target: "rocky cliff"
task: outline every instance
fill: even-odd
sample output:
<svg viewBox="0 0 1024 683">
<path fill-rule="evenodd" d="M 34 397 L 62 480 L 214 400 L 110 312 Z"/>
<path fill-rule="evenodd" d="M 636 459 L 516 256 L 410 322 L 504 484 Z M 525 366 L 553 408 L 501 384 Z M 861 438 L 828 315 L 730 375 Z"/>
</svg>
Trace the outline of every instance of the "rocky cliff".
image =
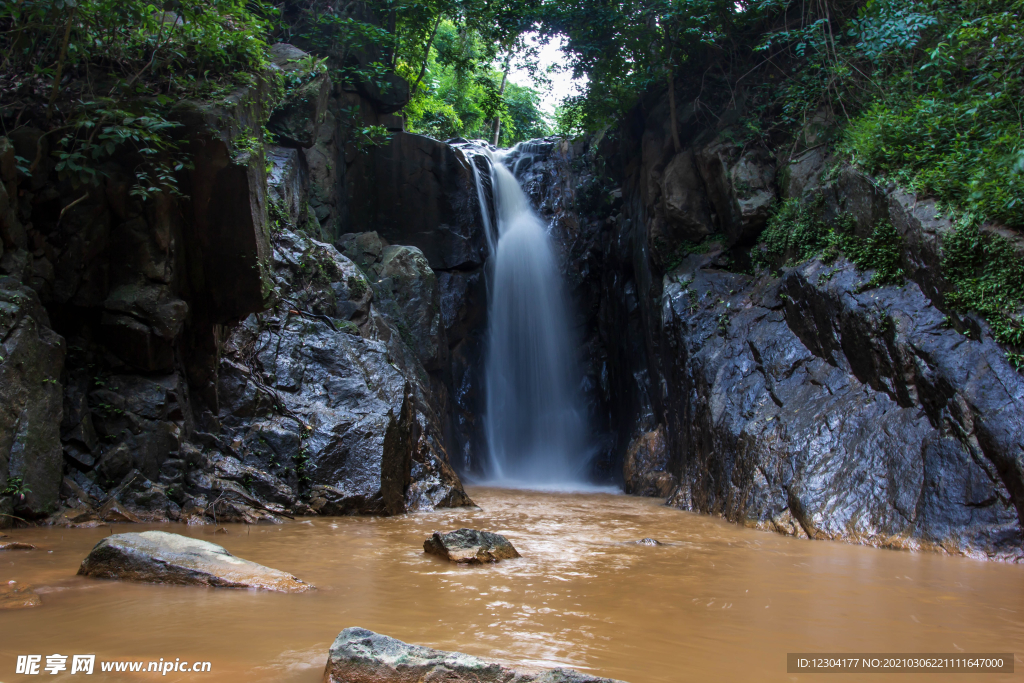
<svg viewBox="0 0 1024 683">
<path fill-rule="evenodd" d="M 471 504 L 449 460 L 449 450 L 458 451 L 459 400 L 449 400 L 467 366 L 460 364 L 479 315 L 481 248 L 472 242 L 478 211 L 465 200 L 470 190 L 466 162 L 443 143 L 401 133 L 401 119 L 392 116 L 395 94 L 342 90 L 324 75 L 296 73 L 306 53 L 289 44 L 272 46 L 270 71 L 216 102 L 181 102 L 174 110 L 179 145 L 188 151 L 191 166 L 180 171 L 179 193 L 160 192 L 146 199 L 130 191 L 133 158 L 111 158 L 98 185 L 74 187 L 57 169 L 44 131 L 23 125 L 1 140 L 0 256 L 0 458 L 1 524 L 48 518 L 67 524 L 96 523 L 103 503 L 114 498 L 144 519 L 269 522 L 294 514 L 396 513 Z M 382 147 L 359 145 L 352 131 L 370 125 L 390 125 L 395 136 Z"/>
<path fill-rule="evenodd" d="M 827 152 L 828 122 L 816 121 L 778 150 L 740 144 L 729 126 L 699 123 L 692 112 L 679 121 L 681 149 L 675 149 L 668 126 L 668 105 L 663 99 L 611 132 L 575 142 L 551 140 L 523 148 L 517 168 L 538 209 L 547 216 L 565 257 L 565 276 L 573 286 L 587 374 L 584 383 L 596 425 L 609 425 L 594 471 L 619 472 L 627 492 L 664 497 L 672 507 L 720 515 L 737 523 L 790 535 L 1021 561 L 1024 507 L 1024 382 L 981 319 L 959 314 L 945 303 L 941 244 L 952 228 L 933 203 L 880 183 Z M 791 252 L 772 260 L 758 242 L 769 218 L 786 202 L 835 231 L 846 230 L 847 245 L 876 244 L 881 227 L 893 226 L 898 245 L 899 274 L 888 282 L 872 269 L 859 269 L 842 249 L 806 257 Z"/>
</svg>

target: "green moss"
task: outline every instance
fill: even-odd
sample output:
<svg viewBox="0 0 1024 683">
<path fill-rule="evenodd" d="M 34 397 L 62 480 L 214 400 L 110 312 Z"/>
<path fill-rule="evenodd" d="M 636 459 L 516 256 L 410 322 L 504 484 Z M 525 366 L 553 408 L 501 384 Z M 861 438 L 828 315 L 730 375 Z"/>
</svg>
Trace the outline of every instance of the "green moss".
<svg viewBox="0 0 1024 683">
<path fill-rule="evenodd" d="M 267 199 L 269 225 L 272 234 L 279 234 L 289 223 L 288 217 L 284 209 L 277 200 L 273 196 L 268 194 Z"/>
<path fill-rule="evenodd" d="M 300 275 L 307 284 L 327 285 L 341 280 L 343 274 L 328 252 L 322 247 L 314 247 L 304 252 L 300 260 L 299 265 Z"/>
<path fill-rule="evenodd" d="M 354 275 L 352 275 L 347 278 L 347 283 L 353 298 L 360 299 L 364 296 L 368 288 L 363 279 Z"/>
<path fill-rule="evenodd" d="M 335 324 L 339 331 L 355 336 L 359 336 L 360 332 L 358 327 L 354 322 L 346 320 L 335 320 Z"/>
</svg>

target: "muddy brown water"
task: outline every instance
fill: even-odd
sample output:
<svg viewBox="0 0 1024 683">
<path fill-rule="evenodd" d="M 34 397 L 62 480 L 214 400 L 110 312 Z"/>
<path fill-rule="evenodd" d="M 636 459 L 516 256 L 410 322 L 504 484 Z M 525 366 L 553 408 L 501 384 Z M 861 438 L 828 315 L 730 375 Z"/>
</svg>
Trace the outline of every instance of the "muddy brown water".
<svg viewBox="0 0 1024 683">
<path fill-rule="evenodd" d="M 470 494 L 481 508 L 387 518 L 313 518 L 276 526 L 228 525 L 229 534 L 216 534 L 213 526 L 145 525 L 217 542 L 239 556 L 293 573 L 320 588 L 310 594 L 284 595 L 237 590 L 134 584 L 76 577 L 78 566 L 93 545 L 108 533 L 143 530 L 140 526 L 71 530 L 52 528 L 9 530 L 10 539 L 36 543 L 41 549 L 0 553 L 0 580 L 31 583 L 43 597 L 42 607 L 0 612 L 0 681 L 60 680 L 71 675 L 16 676 L 17 654 L 95 654 L 98 660 L 207 660 L 212 674 L 96 673 L 85 681 L 224 681 L 313 683 L 320 680 L 330 643 L 342 628 L 359 625 L 413 643 L 473 654 L 527 669 L 565 666 L 634 683 L 689 681 L 811 681 L 860 680 L 935 681 L 935 674 L 854 675 L 786 674 L 786 652 L 1016 652 L 1016 674 L 985 674 L 979 679 L 992 682 L 1024 679 L 1024 567 L 922 553 L 918 554 L 787 538 L 664 507 L 660 501 L 605 493 L 546 493 L 471 487 Z M 524 557 L 482 568 L 454 566 L 422 552 L 422 542 L 431 532 L 469 526 L 506 534 Z M 627 542 L 651 536 L 670 545 L 641 547 Z M 978 680 L 979 675 L 942 674 L 943 682 Z"/>
</svg>

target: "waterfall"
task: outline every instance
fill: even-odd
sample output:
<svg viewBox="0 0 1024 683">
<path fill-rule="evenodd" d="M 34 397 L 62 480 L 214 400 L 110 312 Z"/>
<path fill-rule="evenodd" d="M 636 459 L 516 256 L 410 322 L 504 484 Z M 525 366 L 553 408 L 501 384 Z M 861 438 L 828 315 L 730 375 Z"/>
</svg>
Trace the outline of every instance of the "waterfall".
<svg viewBox="0 0 1024 683">
<path fill-rule="evenodd" d="M 494 210 L 493 224 L 479 169 L 473 164 L 478 195 L 493 259 L 493 270 L 490 282 L 488 344 L 485 366 L 486 402 L 484 419 L 488 442 L 487 477 L 495 482 L 529 486 L 560 486 L 583 483 L 587 478 L 584 415 L 578 393 L 579 381 L 569 314 L 555 255 L 543 222 L 533 209 L 522 187 L 505 164 L 511 152 L 477 148 L 472 150 L 488 158 Z"/>
</svg>

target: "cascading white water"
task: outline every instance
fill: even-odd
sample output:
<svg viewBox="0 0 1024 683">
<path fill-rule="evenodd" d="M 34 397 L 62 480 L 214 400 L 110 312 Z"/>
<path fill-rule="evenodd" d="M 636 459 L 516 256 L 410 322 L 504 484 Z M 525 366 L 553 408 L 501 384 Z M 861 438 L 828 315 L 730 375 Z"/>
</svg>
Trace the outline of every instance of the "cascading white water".
<svg viewBox="0 0 1024 683">
<path fill-rule="evenodd" d="M 579 379 L 574 359 L 570 320 L 553 249 L 543 224 L 512 172 L 503 164 L 508 153 L 483 150 L 490 161 L 490 175 L 496 226 L 492 226 L 486 199 L 477 170 L 477 188 L 493 257 L 493 275 L 490 288 L 488 346 L 485 370 L 486 394 L 485 423 L 489 446 L 488 479 L 516 485 L 555 487 L 582 483 L 587 479 L 584 419 L 578 394 Z"/>
</svg>

